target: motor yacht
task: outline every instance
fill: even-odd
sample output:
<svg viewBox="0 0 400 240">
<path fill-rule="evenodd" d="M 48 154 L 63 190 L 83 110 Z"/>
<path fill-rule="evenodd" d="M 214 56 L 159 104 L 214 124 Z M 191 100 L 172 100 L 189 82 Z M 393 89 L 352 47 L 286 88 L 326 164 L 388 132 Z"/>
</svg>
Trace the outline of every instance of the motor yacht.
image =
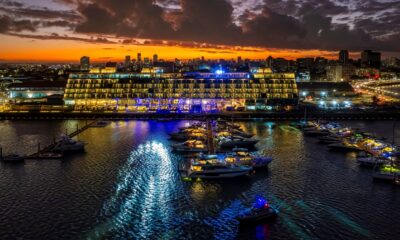
<svg viewBox="0 0 400 240">
<path fill-rule="evenodd" d="M 268 167 L 269 162 L 272 162 L 272 158 L 268 157 L 256 156 L 252 154 L 245 148 L 234 148 L 231 153 L 230 153 L 226 156 L 225 161 L 229 163 L 235 163 L 243 165 L 251 166 L 254 168 L 263 168 Z"/>
<path fill-rule="evenodd" d="M 220 164 L 205 164 L 193 163 L 187 173 L 187 177 L 192 178 L 211 179 L 232 178 L 250 175 L 253 169 L 252 167 L 240 165 L 230 164 L 218 163 Z"/>
<path fill-rule="evenodd" d="M 66 135 L 62 135 L 60 140 L 57 142 L 52 150 L 54 152 L 80 152 L 85 150 L 85 147 L 86 143 L 82 141 L 77 141 L 73 139 Z"/>
<path fill-rule="evenodd" d="M 218 146 L 221 148 L 226 148 L 224 149 L 231 148 L 254 148 L 255 146 L 255 144 L 257 144 L 259 140 L 256 139 L 244 138 L 237 136 L 233 136 L 229 137 L 221 137 L 217 139 Z"/>
<path fill-rule="evenodd" d="M 208 152 L 208 148 L 206 146 L 203 141 L 199 140 L 188 140 L 182 143 L 172 145 L 173 150 L 179 152 L 187 152 L 185 153 L 192 152 Z"/>
</svg>

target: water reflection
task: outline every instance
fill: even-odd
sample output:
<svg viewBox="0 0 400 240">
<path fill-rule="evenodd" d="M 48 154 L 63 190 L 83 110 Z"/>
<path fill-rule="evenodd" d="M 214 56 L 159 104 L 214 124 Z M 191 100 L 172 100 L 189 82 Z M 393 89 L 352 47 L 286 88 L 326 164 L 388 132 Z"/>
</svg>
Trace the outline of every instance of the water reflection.
<svg viewBox="0 0 400 240">
<path fill-rule="evenodd" d="M 105 204 L 103 208 L 103 215 L 108 217 L 107 224 L 102 224 L 93 232 L 96 238 L 105 236 L 111 232 L 118 235 L 128 229 L 131 236 L 135 238 L 149 238 L 153 235 L 158 234 L 163 229 L 165 230 L 169 225 L 174 214 L 174 207 L 171 205 L 174 200 L 174 194 L 175 188 L 174 179 L 170 177 L 174 175 L 174 170 L 169 152 L 164 144 L 156 141 L 152 141 L 139 145 L 130 155 L 125 165 L 121 167 L 115 192 L 111 198 Z"/>
<path fill-rule="evenodd" d="M 155 121 L 116 121 L 104 128 L 95 128 L 85 131 L 79 138 L 89 143 L 86 153 L 63 161 L 31 161 L 15 166 L 0 165 L 0 207 L 1 239 L 51 239 L 55 237 L 66 239 L 86 238 L 91 239 L 333 239 L 395 239 L 400 233 L 393 219 L 400 219 L 400 214 L 397 210 L 400 191 L 392 186 L 371 182 L 371 170 L 358 167 L 353 154 L 342 154 L 331 151 L 314 138 L 304 137 L 302 132 L 285 123 L 275 122 L 241 122 L 241 126 L 261 140 L 257 145 L 258 153 L 274 157 L 269 170 L 259 171 L 250 178 L 225 181 L 203 181 L 185 182 L 180 179 L 177 169 L 182 157 L 171 152 L 167 135 L 190 122 L 184 121 L 159 122 Z M 66 128 L 70 131 L 75 129 L 77 121 L 50 122 L 4 121 L 0 123 L 0 144 L 9 150 L 15 148 L 25 154 L 37 149 L 36 142 L 52 141 L 52 135 L 60 135 Z M 235 218 L 240 211 L 252 205 L 254 195 L 262 195 L 280 210 L 277 221 L 248 228 L 241 228 Z M 376 129 L 378 133 L 388 132 L 390 138 L 392 125 L 385 122 L 353 122 L 354 126 Z"/>
</svg>

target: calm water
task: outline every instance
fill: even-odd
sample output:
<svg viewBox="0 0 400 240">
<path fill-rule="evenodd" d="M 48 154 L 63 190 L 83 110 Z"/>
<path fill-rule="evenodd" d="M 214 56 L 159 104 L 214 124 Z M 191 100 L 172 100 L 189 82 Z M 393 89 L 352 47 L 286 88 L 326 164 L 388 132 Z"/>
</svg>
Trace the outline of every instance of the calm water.
<svg viewBox="0 0 400 240">
<path fill-rule="evenodd" d="M 163 122 L 149 121 L 117 121 L 104 128 L 89 129 L 78 137 L 88 143 L 86 153 L 63 160 L 28 161 L 20 165 L 0 164 L 0 239 L 400 239 L 400 188 L 381 182 L 372 182 L 371 170 L 361 168 L 355 163 L 354 154 L 342 154 L 329 151 L 326 146 L 318 144 L 316 139 L 303 137 L 302 132 L 283 123 L 265 122 L 242 123 L 244 129 L 254 133 L 261 140 L 258 146 L 260 152 L 274 157 L 269 170 L 256 173 L 251 179 L 240 179 L 232 181 L 211 181 L 183 182 L 177 172 L 181 157 L 170 152 L 167 134 L 190 122 L 180 121 Z M 0 126 L 0 142 L 6 153 L 14 151 L 28 153 L 36 150 L 38 141 L 44 145 L 67 129 L 71 131 L 84 121 L 1 121 Z M 245 207 L 249 206 L 257 194 L 267 197 L 271 203 L 279 207 L 280 214 L 276 222 L 243 229 L 234 218 Z M 393 122 L 346 122 L 351 126 L 364 129 L 391 139 Z M 400 130 L 395 139 L 400 143 Z"/>
</svg>

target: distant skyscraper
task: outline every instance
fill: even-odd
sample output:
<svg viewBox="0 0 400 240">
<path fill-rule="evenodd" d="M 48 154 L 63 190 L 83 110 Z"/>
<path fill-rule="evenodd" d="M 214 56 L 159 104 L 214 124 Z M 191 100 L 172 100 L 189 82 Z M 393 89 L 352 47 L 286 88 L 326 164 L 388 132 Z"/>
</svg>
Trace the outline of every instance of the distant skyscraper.
<svg viewBox="0 0 400 240">
<path fill-rule="evenodd" d="M 267 57 L 266 62 L 266 66 L 272 68 L 274 59 L 272 58 L 274 57 L 271 56 Z"/>
<path fill-rule="evenodd" d="M 314 58 L 298 58 L 297 60 L 297 64 L 298 68 L 306 69 L 310 69 L 313 66 L 314 62 Z"/>
<path fill-rule="evenodd" d="M 364 67 L 380 68 L 381 66 L 381 54 L 380 52 L 376 52 L 369 50 L 364 50 L 361 54 L 361 65 Z"/>
<path fill-rule="evenodd" d="M 138 53 L 137 56 L 137 62 L 141 62 L 142 61 L 141 54 L 142 53 Z"/>
<path fill-rule="evenodd" d="M 83 56 L 82 58 L 81 56 L 80 63 L 80 69 L 83 70 L 90 70 L 90 58 L 87 56 Z"/>
<path fill-rule="evenodd" d="M 349 52 L 346 50 L 341 50 L 339 53 L 339 63 L 343 65 L 348 63 L 349 56 Z"/>
<path fill-rule="evenodd" d="M 129 67 L 131 64 L 131 58 L 129 55 L 125 57 L 125 64 L 124 62 L 125 67 Z"/>
<path fill-rule="evenodd" d="M 153 63 L 158 62 L 158 56 L 159 55 L 155 54 L 153 56 Z"/>
<path fill-rule="evenodd" d="M 240 64 L 242 63 L 242 58 L 243 57 L 239 56 L 237 58 L 237 63 Z"/>
</svg>

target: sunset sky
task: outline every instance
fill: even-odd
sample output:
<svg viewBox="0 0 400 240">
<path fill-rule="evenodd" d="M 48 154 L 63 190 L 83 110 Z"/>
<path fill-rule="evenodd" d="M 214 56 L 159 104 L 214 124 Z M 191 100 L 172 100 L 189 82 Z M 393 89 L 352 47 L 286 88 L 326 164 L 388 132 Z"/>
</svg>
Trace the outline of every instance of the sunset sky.
<svg viewBox="0 0 400 240">
<path fill-rule="evenodd" d="M 338 49 L 349 49 L 354 57 L 359 57 L 358 53 L 365 49 L 381 50 L 385 56 L 400 56 L 400 1 L 379 0 L 228 0 L 84 0 L 0 0 L 0 62 L 77 62 L 82 55 L 91 56 L 92 61 L 123 61 L 124 55 L 131 55 L 133 59 L 139 51 L 143 57 L 150 57 L 156 52 L 161 59 L 189 59 L 203 56 L 207 58 L 235 58 L 239 55 L 243 58 L 264 59 L 269 56 L 290 58 L 323 56 L 336 59 Z"/>
</svg>

